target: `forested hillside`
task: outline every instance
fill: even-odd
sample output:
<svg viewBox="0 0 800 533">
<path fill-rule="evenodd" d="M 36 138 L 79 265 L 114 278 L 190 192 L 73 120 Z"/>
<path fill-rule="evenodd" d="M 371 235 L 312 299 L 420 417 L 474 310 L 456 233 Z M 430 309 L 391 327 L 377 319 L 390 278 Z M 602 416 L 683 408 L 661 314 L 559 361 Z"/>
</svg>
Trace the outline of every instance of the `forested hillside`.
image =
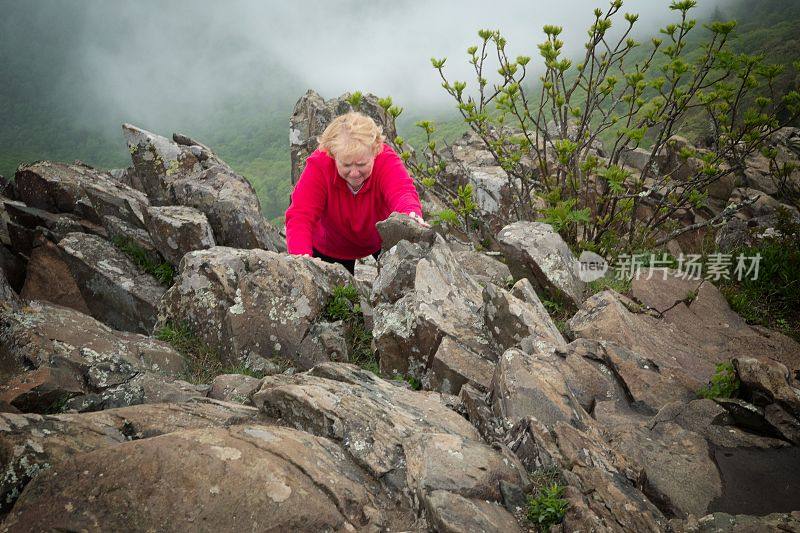
<svg viewBox="0 0 800 533">
<path fill-rule="evenodd" d="M 64 11 L 63 31 L 37 32 L 35 46 L 31 44 L 28 33 L 38 24 L 23 10 L 9 6 L 4 21 L 0 22 L 2 31 L 0 57 L 4 75 L 0 88 L 0 175 L 11 177 L 19 163 L 42 159 L 69 161 L 76 159 L 103 168 L 124 167 L 130 163 L 120 130 L 121 122 L 131 122 L 164 135 L 179 131 L 206 143 L 254 184 L 260 196 L 264 213 L 269 219 L 281 216 L 290 192 L 289 176 L 288 119 L 295 102 L 307 89 L 285 71 L 271 65 L 273 85 L 269 87 L 249 87 L 233 98 L 186 113 L 165 114 L 156 119 L 139 117 L 119 112 L 111 116 L 88 100 L 79 106 L 74 104 L 76 94 L 80 95 L 88 73 L 71 71 L 70 55 L 77 45 L 79 20 L 69 19 L 76 16 Z M 800 42 L 796 29 L 800 23 L 800 3 L 794 0 L 759 0 L 738 2 L 717 10 L 714 16 L 739 21 L 733 46 L 738 52 L 765 52 L 768 61 L 785 64 L 800 56 Z M 413 122 L 425 118 L 434 119 L 438 125 L 437 137 L 452 140 L 466 130 L 453 106 L 431 116 L 421 116 L 412 102 L 395 102 L 406 109 L 398 122 L 399 133 L 414 143 L 423 138 Z M 780 80 L 779 88 L 788 85 L 794 75 L 789 68 Z M 442 91 L 441 86 L 430 86 L 430 92 Z M 466 62 L 466 55 L 448 60 Z M 369 91 L 370 87 L 353 87 L 353 90 Z M 537 62 L 537 50 L 528 52 Z M 704 30 L 698 28 L 695 33 L 700 36 Z M 179 100 L 173 106 L 183 105 Z"/>
</svg>

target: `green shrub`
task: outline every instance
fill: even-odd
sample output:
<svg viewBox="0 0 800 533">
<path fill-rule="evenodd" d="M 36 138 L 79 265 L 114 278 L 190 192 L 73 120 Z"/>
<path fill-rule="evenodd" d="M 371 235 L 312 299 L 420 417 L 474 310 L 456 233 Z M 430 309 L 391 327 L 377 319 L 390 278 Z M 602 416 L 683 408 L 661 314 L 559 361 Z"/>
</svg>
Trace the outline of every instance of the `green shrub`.
<svg viewBox="0 0 800 533">
<path fill-rule="evenodd" d="M 131 258 L 138 268 L 156 278 L 162 284 L 168 286 L 172 285 L 174 278 L 174 271 L 171 265 L 167 262 L 155 263 L 148 257 L 147 251 L 133 241 L 120 236 L 112 238 L 112 243 L 125 254 Z"/>
<path fill-rule="evenodd" d="M 379 375 L 379 364 L 376 355 L 372 349 L 372 333 L 366 328 L 362 311 L 359 302 L 358 290 L 353 285 L 335 286 L 333 296 L 326 307 L 324 318 L 331 321 L 343 321 L 350 362 Z"/>
<path fill-rule="evenodd" d="M 538 495 L 529 497 L 528 504 L 527 518 L 537 526 L 540 531 L 549 531 L 551 526 L 559 523 L 563 520 L 568 506 L 568 502 L 562 498 L 565 487 L 555 482 L 547 486 L 543 487 L 538 491 Z"/>
<path fill-rule="evenodd" d="M 222 360 L 220 354 L 197 336 L 187 323 L 175 324 L 169 322 L 155 332 L 155 337 L 170 344 L 174 349 L 183 355 L 186 362 L 186 368 L 182 377 L 187 381 L 197 384 L 208 384 L 218 375 L 224 373 Z"/>
<path fill-rule="evenodd" d="M 717 365 L 715 374 L 711 377 L 711 382 L 697 392 L 699 397 L 710 399 L 719 398 L 730 398 L 735 396 L 739 389 L 740 385 L 740 381 L 731 362 L 725 362 Z"/>
</svg>

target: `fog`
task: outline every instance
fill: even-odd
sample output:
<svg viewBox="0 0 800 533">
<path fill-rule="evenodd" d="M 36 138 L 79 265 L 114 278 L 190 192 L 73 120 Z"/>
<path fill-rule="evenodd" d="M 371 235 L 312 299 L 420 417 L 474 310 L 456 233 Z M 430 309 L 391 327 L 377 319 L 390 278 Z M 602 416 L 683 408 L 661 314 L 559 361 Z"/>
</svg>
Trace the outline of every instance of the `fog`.
<svg viewBox="0 0 800 533">
<path fill-rule="evenodd" d="M 542 24 L 562 25 L 568 53 L 580 52 L 594 7 L 607 7 L 607 3 L 596 0 L 560 0 L 556 2 L 509 0 L 485 1 L 464 0 L 424 1 L 323 2 L 318 0 L 297 2 L 140 0 L 136 2 L 90 0 L 4 2 L 3 12 L 9 15 L 2 21 L 3 69 L 16 82 L 31 85 L 31 97 L 45 97 L 86 121 L 118 123 L 128 117 L 155 122 L 198 114 L 225 101 L 256 97 L 266 105 L 271 99 L 296 99 L 309 87 L 329 98 L 354 89 L 393 97 L 396 104 L 421 113 L 449 104 L 429 57 L 447 57 L 446 71 L 454 79 L 471 80 L 465 49 L 478 41 L 477 29 L 498 29 L 507 37 L 510 56 L 522 54 L 538 58 L 536 45 L 543 40 Z M 628 0 L 622 10 L 640 13 L 639 32 L 649 34 L 676 15 L 668 9 L 669 1 Z M 701 1 L 697 16 L 723 2 Z"/>
</svg>

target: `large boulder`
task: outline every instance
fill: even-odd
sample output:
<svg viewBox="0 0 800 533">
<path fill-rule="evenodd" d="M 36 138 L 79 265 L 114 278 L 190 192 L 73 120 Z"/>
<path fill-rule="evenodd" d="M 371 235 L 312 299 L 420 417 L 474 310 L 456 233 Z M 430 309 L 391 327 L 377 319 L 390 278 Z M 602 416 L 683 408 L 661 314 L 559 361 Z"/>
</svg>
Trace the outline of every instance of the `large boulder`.
<svg viewBox="0 0 800 533">
<path fill-rule="evenodd" d="M 90 317 L 71 309 L 33 300 L 25 306 L 3 310 L 0 319 L 0 376 L 4 396 L 11 405 L 16 403 L 24 410 L 47 412 L 63 408 L 70 402 L 87 404 L 83 410 L 102 408 L 104 395 L 112 393 L 116 388 L 137 387 L 142 390 L 141 394 L 119 396 L 111 403 L 119 406 L 146 401 L 142 381 L 148 380 L 148 399 L 160 400 L 158 391 L 163 383 L 172 380 L 184 371 L 184 358 L 164 342 L 133 333 L 118 332 Z"/>
<path fill-rule="evenodd" d="M 260 203 L 253 187 L 248 181 L 225 165 L 217 165 L 197 173 L 176 176 L 171 185 L 173 203 L 194 208 L 205 214 L 213 230 L 215 241 L 218 245 L 250 249 L 257 248 L 274 251 L 285 251 L 285 241 L 276 228 L 266 221 L 261 213 Z"/>
<path fill-rule="evenodd" d="M 0 453 L 3 458 L 3 469 L 0 480 L 0 511 L 7 512 L 29 481 L 37 474 L 80 453 L 180 430 L 219 427 L 225 427 L 250 421 L 260 418 L 259 412 L 255 408 L 208 400 L 196 400 L 191 402 L 176 404 L 165 403 L 133 406 L 90 413 L 49 415 L 0 413 Z"/>
<path fill-rule="evenodd" d="M 238 364 L 276 357 L 287 358 L 299 364 L 301 345 L 317 322 L 321 321 L 335 287 L 352 283 L 353 278 L 341 266 L 312 259 L 255 249 L 247 250 L 217 246 L 206 250 L 193 251 L 185 255 L 176 281 L 162 299 L 159 314 L 159 325 L 185 323 L 210 346 L 217 350 L 227 363 Z"/>
<path fill-rule="evenodd" d="M 399 244 L 381 257 L 381 271 L 373 286 L 375 322 L 373 331 L 374 343 L 380 359 L 381 371 L 386 374 L 409 374 L 424 379 L 440 343 L 447 334 L 479 356 L 490 361 L 496 360 L 496 350 L 485 326 L 481 311 L 483 303 L 481 286 L 461 269 L 449 247 L 439 236 L 433 246 L 419 249 L 419 254 Z M 395 263 L 394 267 L 384 269 L 383 264 Z"/>
<path fill-rule="evenodd" d="M 665 279 L 654 277 L 650 280 L 640 279 L 633 282 L 633 294 L 643 305 L 638 304 L 610 290 L 598 293 L 588 299 L 579 311 L 567 323 L 575 337 L 613 342 L 653 361 L 662 375 L 669 376 L 690 390 L 697 390 L 709 381 L 717 364 L 742 356 L 777 361 L 791 368 L 800 368 L 800 345 L 782 334 L 765 330 L 756 331 L 730 309 L 722 294 L 708 281 L 685 280 L 670 272 Z"/>
<path fill-rule="evenodd" d="M 21 166 L 15 175 L 17 198 L 28 206 L 55 213 L 71 213 L 98 225 L 102 223 L 102 216 L 113 215 L 141 228 L 143 224 L 142 210 L 149 204 L 148 198 L 140 192 L 116 181 L 108 174 L 80 164 L 68 164 L 44 161 Z"/>
<path fill-rule="evenodd" d="M 578 278 L 576 268 L 577 261 L 567 245 L 556 231 L 546 223 L 521 221 L 511 224 L 503 228 L 497 235 L 497 240 L 507 260 L 508 266 L 515 278 L 528 278 L 540 294 L 545 294 L 562 302 L 569 308 L 577 308 L 584 300 L 585 283 Z"/>
<path fill-rule="evenodd" d="M 277 229 L 267 222 L 261 213 L 260 203 L 252 185 L 206 147 L 183 135 L 175 134 L 171 140 L 129 124 L 123 124 L 123 130 L 132 158 L 136 173 L 153 205 L 181 205 L 195 208 L 205 214 L 212 228 L 216 244 L 244 248 L 260 248 L 270 250 L 285 250 L 284 241 Z"/>
<path fill-rule="evenodd" d="M 141 271 L 128 256 L 107 241 L 96 236 L 80 233 L 70 233 L 59 242 L 62 255 L 72 274 L 83 296 L 85 302 L 94 317 L 117 329 L 148 334 L 152 332 L 156 319 L 156 311 L 160 300 L 166 289 L 151 275 Z"/>
<path fill-rule="evenodd" d="M 419 512 L 424 510 L 430 521 L 446 512 L 448 501 L 439 491 L 456 495 L 475 503 L 459 505 L 459 509 L 483 508 L 477 501 L 499 502 L 502 497 L 500 488 L 502 481 L 521 488 L 527 484 L 527 476 L 522 466 L 511 453 L 501 447 L 495 449 L 483 443 L 470 423 L 448 408 L 439 394 L 430 392 L 414 392 L 391 384 L 351 365 L 325 363 L 304 374 L 272 376 L 265 378 L 260 390 L 253 395 L 253 401 L 266 415 L 279 419 L 284 423 L 330 439 L 340 444 L 355 463 L 395 492 L 406 495 L 408 502 Z M 510 513 L 497 506 L 482 510 L 491 514 L 500 513 L 500 523 L 509 523 Z"/>
<path fill-rule="evenodd" d="M 185 430 L 79 454 L 39 474 L 27 487 L 4 523 L 5 528 L 53 529 L 76 530 L 87 528 L 121 530 L 131 528 L 131 517 L 135 517 L 135 527 L 144 530 L 164 529 L 165 524 L 177 530 L 195 529 L 210 530 L 319 530 L 394 529 L 414 522 L 414 517 L 407 511 L 395 511 L 376 481 L 372 480 L 344 454 L 340 444 L 290 428 L 248 424 L 226 428 Z"/>
<path fill-rule="evenodd" d="M 20 295 L 26 300 L 42 300 L 74 309 L 87 315 L 91 313 L 65 259 L 63 250 L 49 240 L 41 237 L 36 242 L 29 259 L 25 283 Z"/>
<path fill-rule="evenodd" d="M 369 93 L 363 95 L 359 107 L 354 109 L 348 101 L 351 97 L 351 93 L 346 93 L 336 98 L 326 100 L 313 90 L 309 90 L 296 103 L 290 119 L 289 140 L 291 159 L 291 178 L 292 184 L 296 183 L 304 168 L 306 159 L 318 146 L 317 139 L 334 118 L 345 113 L 355 110 L 370 116 L 382 129 L 388 140 L 393 140 L 397 135 L 393 116 L 384 110 L 378 103 L 378 97 Z"/>
<path fill-rule="evenodd" d="M 154 246 L 165 259 L 173 265 L 178 265 L 182 257 L 189 251 L 209 248 L 215 245 L 214 236 L 206 216 L 201 212 L 193 208 L 184 206 L 152 206 L 145 211 L 145 223 L 149 230 Z"/>
</svg>

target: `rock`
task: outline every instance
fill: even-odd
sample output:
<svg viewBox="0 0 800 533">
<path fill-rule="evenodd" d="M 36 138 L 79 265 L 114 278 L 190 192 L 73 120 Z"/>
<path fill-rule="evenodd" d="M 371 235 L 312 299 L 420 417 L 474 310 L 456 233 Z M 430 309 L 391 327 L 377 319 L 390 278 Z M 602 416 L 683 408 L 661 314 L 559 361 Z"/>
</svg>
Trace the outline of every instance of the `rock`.
<svg viewBox="0 0 800 533">
<path fill-rule="evenodd" d="M 178 529 L 206 528 L 214 530 L 228 529 L 232 524 L 247 530 L 257 530 L 266 527 L 284 530 L 342 530 L 360 528 L 397 528 L 380 509 L 388 506 L 377 484 L 365 476 L 353 462 L 349 461 L 338 444 L 288 428 L 248 424 L 225 429 L 219 428 L 180 431 L 83 453 L 56 465 L 36 477 L 27 487 L 3 525 L 9 529 L 20 523 L 34 529 L 81 529 L 95 526 L 101 529 L 118 530 L 130 527 L 130 516 L 135 516 L 137 529 L 161 529 L 166 522 Z M 408 512 L 398 514 L 409 523 L 414 521 Z M 55 507 L 66 512 L 53 513 L 44 511 Z"/>
<path fill-rule="evenodd" d="M 179 172 L 200 172 L 203 168 L 201 162 L 187 149 L 182 147 L 166 138 L 126 123 L 122 125 L 123 134 L 130 152 L 136 176 L 141 184 L 142 190 L 150 199 L 154 205 L 162 205 L 170 203 L 169 186 Z"/>
<path fill-rule="evenodd" d="M 620 164 L 633 168 L 642 173 L 651 161 L 651 151 L 643 148 L 634 148 L 628 150 L 622 151 L 620 157 Z M 652 159 L 655 163 L 655 158 Z"/>
<path fill-rule="evenodd" d="M 256 249 L 245 250 L 217 246 L 206 250 L 196 250 L 185 255 L 175 282 L 162 299 L 159 314 L 159 327 L 169 322 L 177 324 L 186 323 L 197 336 L 220 353 L 225 363 L 236 365 L 252 359 L 270 359 L 277 356 L 298 362 L 301 345 L 315 323 L 320 321 L 336 286 L 352 283 L 352 278 L 343 267 L 313 259 Z"/>
<path fill-rule="evenodd" d="M 223 374 L 214 378 L 208 396 L 210 398 L 234 403 L 251 405 L 250 396 L 260 387 L 261 379 L 245 375 L 237 374 Z"/>
<path fill-rule="evenodd" d="M 384 303 L 395 303 L 413 288 L 416 276 L 416 269 L 418 261 L 425 255 L 427 250 L 419 244 L 413 244 L 407 241 L 401 241 L 380 256 L 379 271 L 377 276 L 373 281 L 371 293 L 371 302 L 375 304 L 379 302 Z"/>
<path fill-rule="evenodd" d="M 505 434 L 505 428 L 500 420 L 492 412 L 487 393 L 476 388 L 469 384 L 464 384 L 460 390 L 459 397 L 466 412 L 466 416 L 473 426 L 478 430 L 484 441 L 491 443 L 496 442 L 501 442 Z"/>
<path fill-rule="evenodd" d="M 0 264 L 0 307 L 15 307 L 21 304 L 19 297 L 10 285 L 7 279 L 4 271 Z"/>
<path fill-rule="evenodd" d="M 14 202 L 7 202 L 5 207 L 9 218 L 8 224 L 20 226 L 32 232 L 39 227 L 48 230 L 48 235 L 52 235 L 52 239 L 56 242 L 71 232 L 80 232 L 93 233 L 105 237 L 105 232 L 102 227 L 72 214 L 51 213 L 38 208 L 30 207 Z M 29 247 L 22 247 L 17 244 L 18 251 L 25 252 Z"/>
<path fill-rule="evenodd" d="M 456 259 L 465 271 L 469 275 L 480 283 L 491 283 L 501 288 L 507 288 L 513 280 L 508 266 L 491 256 L 484 253 L 469 250 L 455 251 L 454 249 L 453 253 Z"/>
<path fill-rule="evenodd" d="M 163 258 L 155 246 L 153 240 L 147 230 L 131 225 L 122 220 L 112 216 L 104 216 L 103 223 L 108 235 L 108 239 L 116 245 L 134 248 L 140 253 L 153 265 L 159 265 L 164 262 Z"/>
<path fill-rule="evenodd" d="M 209 248 L 215 245 L 214 237 L 211 228 L 205 215 L 193 208 L 182 206 L 167 206 L 157 207 L 148 207 L 145 213 L 145 222 L 153 239 L 154 246 L 167 261 L 176 267 L 184 254 L 190 251 Z"/>
<path fill-rule="evenodd" d="M 511 292 L 489 284 L 483 289 L 484 316 L 487 327 L 499 344 L 504 347 L 518 347 L 530 352 L 536 349 L 547 350 L 564 347 L 566 343 L 527 279 L 523 278 L 514 287 Z M 523 298 L 518 298 L 514 293 L 518 294 Z"/>
<path fill-rule="evenodd" d="M 691 532 L 706 533 L 767 533 L 777 531 L 800 531 L 800 516 L 796 516 L 796 513 L 775 513 L 764 516 L 750 516 L 741 514 L 733 515 L 721 512 L 717 512 L 694 520 L 687 520 L 685 524 L 673 526 L 673 530 L 677 533 Z"/>
<path fill-rule="evenodd" d="M 797 387 L 797 382 L 791 378 L 789 371 L 783 364 L 772 361 L 764 361 L 748 357 L 741 357 L 733 360 L 733 364 L 742 386 L 744 397 L 751 399 L 753 403 L 760 405 L 766 405 L 773 402 L 778 404 L 800 420 L 800 391 Z"/>
<path fill-rule="evenodd" d="M 431 526 L 437 531 L 451 533 L 463 533 L 477 531 L 494 531 L 513 532 L 522 531 L 512 515 L 507 511 L 497 504 L 475 499 L 470 499 L 445 491 L 433 491 L 426 500 L 426 512 L 430 518 Z"/>
<path fill-rule="evenodd" d="M 33 300 L 28 305 L 15 309 L 4 310 L 0 316 L 0 359 L 3 363 L 0 369 L 0 381 L 5 381 L 24 374 L 28 369 L 51 368 L 77 372 L 83 394 L 99 393 L 123 384 L 144 373 L 150 372 L 162 375 L 166 378 L 175 377 L 184 371 L 184 358 L 165 343 L 140 335 L 115 331 L 95 319 L 71 309 Z"/>
<path fill-rule="evenodd" d="M 21 292 L 26 275 L 26 262 L 24 258 L 14 252 L 9 248 L 4 245 L 0 244 L 0 267 L 4 272 L 8 283 L 13 290 L 18 293 Z"/>
<path fill-rule="evenodd" d="M 632 463 L 641 465 L 646 476 L 646 481 L 642 491 L 662 509 L 680 517 L 691 515 L 700 516 L 705 515 L 711 502 L 722 493 L 722 482 L 706 441 L 703 437 L 672 422 L 662 422 L 650 429 L 616 427 L 607 435 L 610 445 Z"/>
<path fill-rule="evenodd" d="M 515 278 L 528 278 L 536 289 L 564 302 L 568 307 L 577 308 L 583 301 L 585 283 L 578 278 L 575 270 L 576 259 L 564 241 L 550 225 L 538 222 L 516 222 L 505 227 L 498 233 L 497 240 L 507 260 L 508 266 Z"/>
<path fill-rule="evenodd" d="M 318 147 L 317 139 L 335 117 L 354 110 L 353 106 L 347 101 L 351 96 L 350 92 L 333 99 L 325 100 L 314 90 L 310 90 L 296 102 L 290 121 L 289 139 L 291 158 L 291 177 L 292 184 L 296 183 L 305 165 L 306 158 Z M 387 139 L 391 141 L 397 136 L 396 132 L 394 118 L 383 109 L 378 103 L 378 99 L 375 95 L 369 93 L 362 95 L 361 103 L 357 110 L 371 117 L 382 130 Z"/>
<path fill-rule="evenodd" d="M 0 453 L 4 458 L 2 476 L 0 480 L 0 511 L 7 512 L 28 482 L 38 473 L 67 460 L 77 454 L 138 439 L 150 437 L 184 429 L 222 427 L 259 419 L 259 412 L 254 408 L 206 400 L 180 404 L 162 404 L 140 405 L 92 413 L 47 415 L 0 413 Z"/>
<path fill-rule="evenodd" d="M 695 398 L 695 392 L 689 389 L 669 373 L 663 372 L 653 361 L 612 342 L 598 341 L 580 338 L 555 352 L 565 359 L 562 371 L 570 388 L 580 400 L 582 406 L 590 405 L 595 406 L 603 402 L 612 401 L 622 405 L 621 410 L 631 409 L 639 413 L 650 416 L 670 402 L 687 402 Z M 613 424 L 614 420 L 603 420 L 603 423 Z M 594 417 L 599 420 L 597 412 Z"/>
<path fill-rule="evenodd" d="M 623 457 L 609 448 L 596 430 L 588 427 L 585 432 L 563 422 L 556 422 L 552 432 L 533 418 L 525 418 L 516 424 L 506 438 L 509 447 L 535 477 L 537 472 L 558 472 L 566 485 L 564 497 L 568 503 L 567 511 L 562 525 L 564 531 L 663 532 L 666 528 L 666 518 L 642 493 L 633 483 L 639 481 L 640 470 L 631 467 Z"/>
<path fill-rule="evenodd" d="M 589 417 L 567 386 L 562 375 L 559 371 L 555 356 L 539 351 L 529 354 L 513 348 L 506 351 L 498 362 L 493 378 L 491 392 L 491 402 L 494 414 L 508 420 L 511 425 L 528 416 L 532 416 L 547 427 L 552 428 L 556 422 L 561 421 L 583 429 Z"/>
<path fill-rule="evenodd" d="M 324 363 L 304 374 L 267 376 L 259 389 L 252 397 L 253 403 L 269 416 L 280 419 L 286 424 L 341 442 L 355 460 L 374 476 L 383 477 L 391 484 L 405 485 L 405 466 L 407 459 L 403 451 L 406 441 L 416 435 L 431 433 L 447 433 L 475 440 L 479 438 L 476 430 L 464 419 L 446 407 L 437 393 L 421 393 L 397 387 L 355 366 L 336 363 Z"/>
<path fill-rule="evenodd" d="M 405 260 L 417 263 L 410 269 L 399 263 L 396 268 L 382 269 L 373 288 L 373 297 L 378 296 L 374 310 L 375 322 L 373 332 L 374 344 L 379 356 L 382 374 L 412 375 L 420 380 L 424 377 L 443 337 L 449 334 L 468 349 L 489 360 L 496 359 L 495 351 L 487 334 L 480 309 L 482 305 L 481 287 L 460 268 L 446 243 L 438 236 L 436 243 L 418 260 L 414 259 L 414 253 L 408 253 Z M 391 296 L 386 300 L 380 298 L 381 290 Z M 402 298 L 392 302 L 393 296 L 403 293 Z M 412 278 L 413 271 L 413 286 L 403 289 Z M 404 280 L 398 284 L 397 278 Z M 393 273 L 396 279 L 390 279 Z"/>
<path fill-rule="evenodd" d="M 98 171 L 84 165 L 74 165 L 44 161 L 40 161 L 32 164 L 20 166 L 16 174 L 17 199 L 32 207 L 55 213 L 72 213 L 97 225 L 102 224 L 102 216 L 113 215 L 134 225 L 142 226 L 142 209 L 150 203 L 142 193 L 116 181 L 106 173 Z"/>
<path fill-rule="evenodd" d="M 70 233 L 58 243 L 63 255 L 92 315 L 116 329 L 150 334 L 155 323 L 157 306 L 166 289 L 149 274 L 143 272 L 124 254 L 108 242 L 98 237 L 80 233 Z"/>
<path fill-rule="evenodd" d="M 214 239 L 217 245 L 250 249 L 257 248 L 273 251 L 285 251 L 285 239 L 279 234 L 278 230 L 266 221 L 262 215 L 260 203 L 253 187 L 245 178 L 234 172 L 226 165 L 215 165 L 195 174 L 177 175 L 170 185 L 173 203 L 194 208 L 205 214 L 213 232 Z"/>
<path fill-rule="evenodd" d="M 651 430 L 658 425 L 665 422 L 675 423 L 692 432 L 699 434 L 715 447 L 724 448 L 749 447 L 756 448 L 772 448 L 788 446 L 786 441 L 754 434 L 735 426 L 735 421 L 728 411 L 713 400 L 707 399 L 697 399 L 688 403 L 674 402 L 665 405 L 649 422 L 648 426 Z"/>
<path fill-rule="evenodd" d="M 382 250 L 385 252 L 390 249 L 403 239 L 412 243 L 432 244 L 436 233 L 430 228 L 426 228 L 406 214 L 396 213 L 392 213 L 388 218 L 376 224 L 376 227 L 382 239 Z"/>
<path fill-rule="evenodd" d="M 31 300 L 42 300 L 74 309 L 87 315 L 91 313 L 64 257 L 64 253 L 58 246 L 47 239 L 41 238 L 36 241 L 37 246 L 32 249 L 24 285 L 21 294 L 24 299 Z"/>
<path fill-rule="evenodd" d="M 412 506 L 420 510 L 424 509 L 436 516 L 434 492 L 442 490 L 467 498 L 494 501 L 500 500 L 499 479 L 521 486 L 527 483 L 525 471 L 509 451 L 499 451 L 480 442 L 477 432 L 467 421 L 445 406 L 444 398 L 436 393 L 411 391 L 391 384 L 352 365 L 325 363 L 304 374 L 271 376 L 264 379 L 261 389 L 253 395 L 253 401 L 266 415 L 286 424 L 338 442 L 352 459 L 374 478 L 380 478 L 385 486 L 396 492 L 410 493 Z"/>
<path fill-rule="evenodd" d="M 0 386 L 0 401 L 6 402 L 22 412 L 36 412 L 40 413 L 57 412 L 64 403 L 70 398 L 83 393 L 83 385 L 79 377 L 75 372 L 68 369 L 45 367 L 41 367 L 19 375 Z"/>
<path fill-rule="evenodd" d="M 659 373 L 691 390 L 697 390 L 708 382 L 715 371 L 716 364 L 738 357 L 758 354 L 765 359 L 777 360 L 791 367 L 800 367 L 800 345 L 779 333 L 771 332 L 767 336 L 751 328 L 729 308 L 724 298 L 712 284 L 705 281 L 697 283 L 688 304 L 684 284 L 670 282 L 670 275 L 666 282 L 658 278 L 634 281 L 633 294 L 646 306 L 663 311 L 660 315 L 634 303 L 610 290 L 593 295 L 567 323 L 574 337 L 611 341 L 652 361 L 659 368 Z"/>
<path fill-rule="evenodd" d="M 464 384 L 468 384 L 485 391 L 489 388 L 494 370 L 494 362 L 490 361 L 471 351 L 452 337 L 445 336 L 434 355 L 429 372 L 423 381 L 426 390 L 434 390 L 450 394 L 458 394 Z"/>
<path fill-rule="evenodd" d="M 319 322 L 312 325 L 305 338 L 301 341 L 295 361 L 299 369 L 306 370 L 320 363 L 333 361 L 344 362 L 349 361 L 347 343 L 345 339 L 345 328 L 342 320 L 333 323 L 325 322 Z"/>
</svg>

